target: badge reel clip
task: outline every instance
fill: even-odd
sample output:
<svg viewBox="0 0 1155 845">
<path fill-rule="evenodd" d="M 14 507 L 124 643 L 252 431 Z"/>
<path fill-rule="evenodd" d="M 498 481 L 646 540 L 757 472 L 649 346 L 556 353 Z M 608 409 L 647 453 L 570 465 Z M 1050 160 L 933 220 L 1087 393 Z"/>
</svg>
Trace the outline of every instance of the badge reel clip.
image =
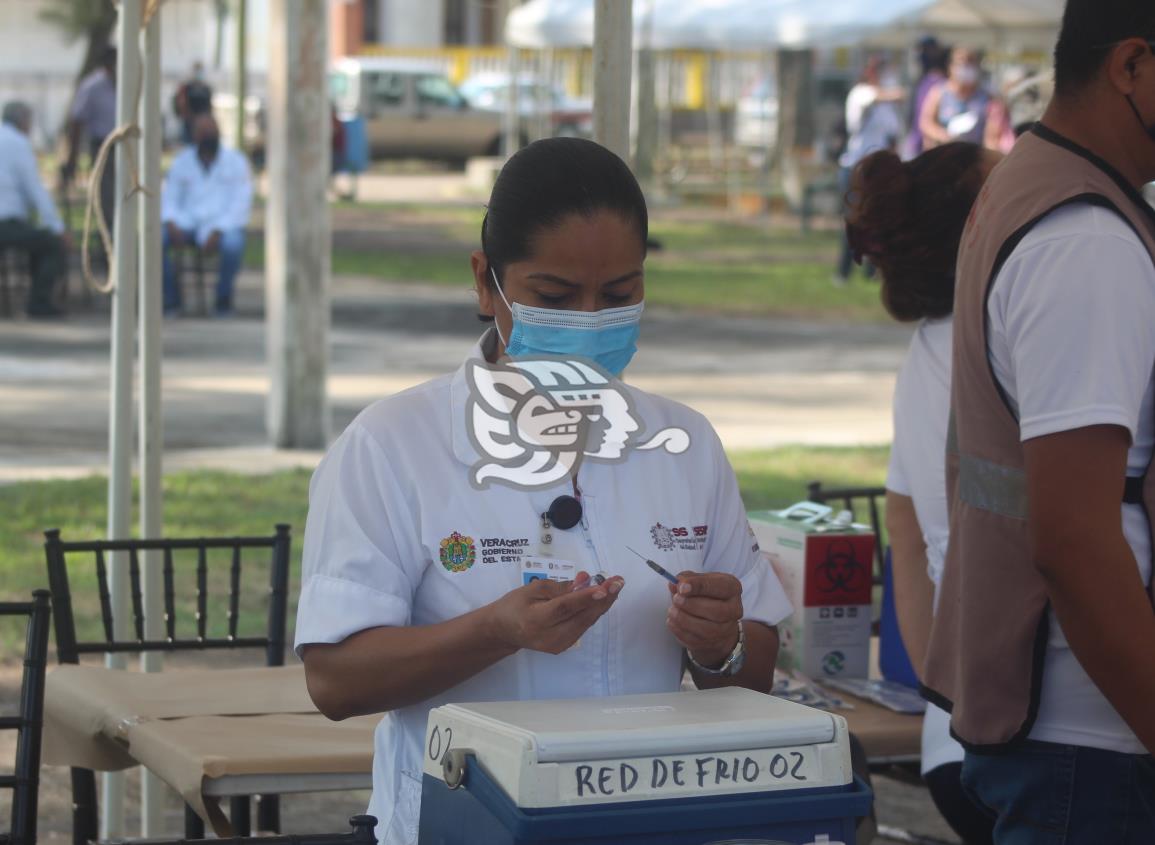
<svg viewBox="0 0 1155 845">
<path fill-rule="evenodd" d="M 540 540 L 541 555 L 548 557 L 553 538 L 552 531 L 555 527 L 564 530 L 569 530 L 575 526 L 581 521 L 583 514 L 583 506 L 577 498 L 567 495 L 563 495 L 556 498 L 550 505 L 548 510 L 541 515 L 541 524 L 542 532 Z M 599 585 L 605 582 L 605 576 L 599 572 L 592 577 L 592 582 Z"/>
</svg>

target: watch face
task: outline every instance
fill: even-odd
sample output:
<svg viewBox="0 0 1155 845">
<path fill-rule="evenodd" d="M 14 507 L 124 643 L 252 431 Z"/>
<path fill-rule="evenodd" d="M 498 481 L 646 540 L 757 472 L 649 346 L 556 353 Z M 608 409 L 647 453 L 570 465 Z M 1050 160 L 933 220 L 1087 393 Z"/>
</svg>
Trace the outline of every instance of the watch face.
<svg viewBox="0 0 1155 845">
<path fill-rule="evenodd" d="M 726 673 L 731 676 L 738 674 L 743 668 L 746 655 L 744 647 L 733 658 Z"/>
<path fill-rule="evenodd" d="M 744 630 L 740 625 L 739 634 L 739 640 L 728 662 L 725 674 L 731 676 L 738 674 L 743 668 L 746 655 Z"/>
</svg>

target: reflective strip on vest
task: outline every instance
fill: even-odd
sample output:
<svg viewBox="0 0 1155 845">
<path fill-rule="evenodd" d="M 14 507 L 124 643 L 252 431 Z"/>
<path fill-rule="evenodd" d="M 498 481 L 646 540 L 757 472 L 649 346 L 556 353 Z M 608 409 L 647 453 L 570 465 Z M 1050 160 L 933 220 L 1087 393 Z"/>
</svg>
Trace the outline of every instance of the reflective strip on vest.
<svg viewBox="0 0 1155 845">
<path fill-rule="evenodd" d="M 1027 520 L 1027 496 L 1025 472 L 966 454 L 959 454 L 958 496 L 969 506 L 1015 520 L 1023 521 Z"/>
<path fill-rule="evenodd" d="M 956 419 L 952 409 L 949 420 L 946 449 L 948 456 L 957 456 L 958 462 L 957 492 L 962 501 L 972 507 L 1024 522 L 1027 517 L 1026 477 L 1024 471 L 961 453 L 958 442 Z"/>
</svg>

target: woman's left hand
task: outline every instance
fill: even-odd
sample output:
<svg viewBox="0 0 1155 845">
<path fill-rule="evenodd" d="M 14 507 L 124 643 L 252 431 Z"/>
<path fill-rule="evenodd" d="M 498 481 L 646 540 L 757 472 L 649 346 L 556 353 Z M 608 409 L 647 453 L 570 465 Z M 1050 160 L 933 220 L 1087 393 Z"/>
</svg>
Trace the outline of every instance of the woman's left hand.
<svg viewBox="0 0 1155 845">
<path fill-rule="evenodd" d="M 700 665 L 708 667 L 720 666 L 732 653 L 739 639 L 739 621 L 743 618 L 742 583 L 734 576 L 722 573 L 681 572 L 677 586 L 669 585 L 672 599 L 666 625 L 678 641 Z"/>
</svg>

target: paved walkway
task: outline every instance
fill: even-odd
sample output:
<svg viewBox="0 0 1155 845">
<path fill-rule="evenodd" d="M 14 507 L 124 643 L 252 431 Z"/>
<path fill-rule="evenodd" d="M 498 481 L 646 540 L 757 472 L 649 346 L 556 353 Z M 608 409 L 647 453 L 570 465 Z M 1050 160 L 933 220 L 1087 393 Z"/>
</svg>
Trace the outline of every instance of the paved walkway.
<svg viewBox="0 0 1155 845">
<path fill-rule="evenodd" d="M 633 384 L 680 400 L 708 415 L 729 449 L 767 448 L 786 444 L 869 444 L 887 442 L 891 435 L 889 404 L 895 378 L 910 332 L 895 326 L 833 326 L 758 319 L 703 317 L 650 309 L 645 318 L 641 350 L 629 374 Z M 29 478 L 72 477 L 106 470 L 110 338 L 107 313 L 79 314 L 60 324 L 5 322 L 0 333 L 0 385 L 5 413 L 0 414 L 0 482 Z M 241 279 L 237 320 L 186 319 L 164 323 L 164 403 L 166 469 L 201 467 L 261 472 L 283 467 L 315 465 L 318 453 L 274 451 L 265 444 L 265 398 L 268 388 L 263 320 L 260 313 L 261 277 L 249 274 Z M 466 284 L 459 290 L 383 284 L 377 281 L 341 278 L 335 282 L 330 388 L 336 434 L 370 402 L 455 368 L 481 331 Z"/>
</svg>

